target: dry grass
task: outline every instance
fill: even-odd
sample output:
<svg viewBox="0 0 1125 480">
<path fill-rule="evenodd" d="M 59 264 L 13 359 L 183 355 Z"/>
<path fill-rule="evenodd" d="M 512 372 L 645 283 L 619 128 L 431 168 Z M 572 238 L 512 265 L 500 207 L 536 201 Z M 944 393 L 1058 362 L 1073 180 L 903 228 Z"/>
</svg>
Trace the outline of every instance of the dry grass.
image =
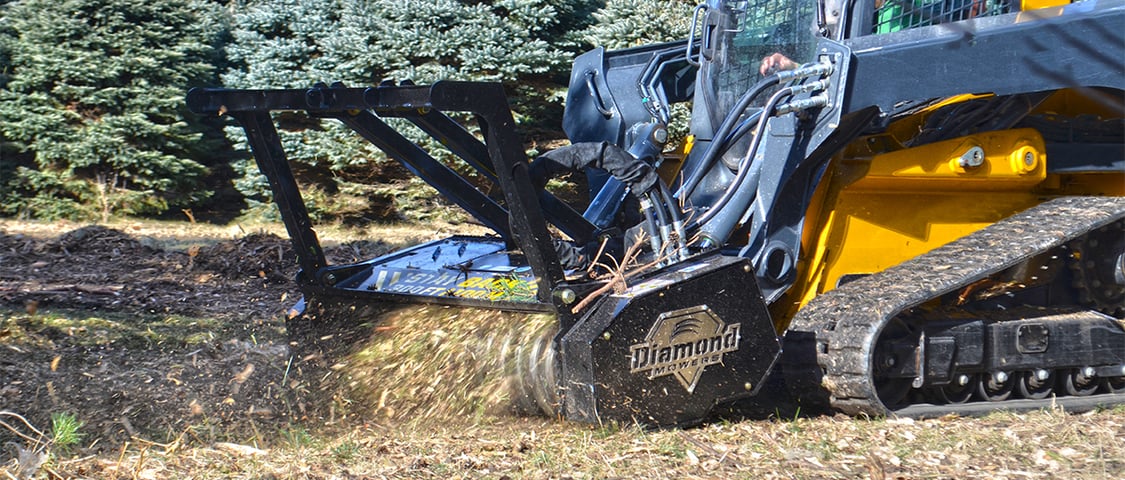
<svg viewBox="0 0 1125 480">
<path fill-rule="evenodd" d="M 426 429 L 391 428 L 372 422 L 302 434 L 283 432 L 274 446 L 262 449 L 234 444 L 188 446 L 139 441 L 124 446 L 119 455 L 63 460 L 53 466 L 60 475 L 91 478 L 302 478 L 323 479 L 346 478 L 781 478 L 972 478 L 1007 479 L 1066 478 L 1120 478 L 1125 471 L 1125 411 L 1119 410 L 1073 415 L 1058 411 L 1021 414 L 998 413 L 981 419 L 949 418 L 922 421 L 850 419 L 841 417 L 715 424 L 692 430 L 648 431 L 633 427 L 576 425 L 539 419 L 497 417 L 469 424 L 458 421 L 448 427 L 432 424 Z"/>
<path fill-rule="evenodd" d="M 146 479 L 185 478 L 208 479 L 505 478 L 830 478 L 1012 478 L 1125 478 L 1125 407 L 1076 415 L 1057 410 L 1020 414 L 998 413 L 982 418 L 950 417 L 923 421 L 834 417 L 729 421 L 687 430 L 650 431 L 630 425 L 584 425 L 511 415 L 513 384 L 522 354 L 517 338 L 550 336 L 550 318 L 469 310 L 457 321 L 442 307 L 416 307 L 389 312 L 358 350 L 326 371 L 339 413 L 327 425 L 318 416 L 300 420 L 206 422 L 189 408 L 167 409 L 165 423 L 184 426 L 167 436 L 130 435 L 127 442 L 112 444 L 94 430 L 69 455 L 57 450 L 32 478 Z M 108 317 L 87 327 L 93 343 L 61 335 L 50 340 L 82 351 L 127 345 L 131 358 L 195 352 L 200 331 L 213 332 L 216 349 L 213 374 L 196 376 L 219 393 L 234 387 L 242 375 L 262 376 L 305 402 L 324 400 L 295 382 L 288 356 L 253 354 L 283 347 L 276 319 L 233 317 L 223 320 L 170 316 L 167 325 L 147 319 L 143 330 L 124 317 Z M 0 327 L 0 367 L 25 359 L 29 350 L 41 354 L 34 367 L 55 378 L 69 371 L 68 356 L 59 365 L 53 344 L 32 336 L 67 330 L 57 323 L 92 321 L 93 314 L 66 319 L 41 312 L 9 315 L 20 327 Z M 148 222 L 113 226 L 168 247 L 244 236 L 238 228 Z M 377 233 L 326 229 L 319 231 L 326 244 L 359 237 L 404 243 L 450 233 L 440 228 L 402 226 Z M 1 222 L 0 231 L 45 238 L 79 226 Z M 0 479 L 18 478 L 18 458 L 9 443 L 0 454 Z M 187 376 L 157 377 L 152 385 L 175 393 Z M 227 346 L 244 343 L 255 346 L 248 354 Z M 184 345 L 164 352 L 171 338 Z M 0 402 L 6 398 L 8 385 L 0 385 Z M 259 366 L 248 373 L 243 367 L 252 360 Z M 9 421 L 31 437 L 35 433 Z M 35 426 L 48 436 L 47 424 Z M 149 341 L 151 334 L 168 341 Z M 255 415 L 240 409 L 233 414 Z"/>
</svg>

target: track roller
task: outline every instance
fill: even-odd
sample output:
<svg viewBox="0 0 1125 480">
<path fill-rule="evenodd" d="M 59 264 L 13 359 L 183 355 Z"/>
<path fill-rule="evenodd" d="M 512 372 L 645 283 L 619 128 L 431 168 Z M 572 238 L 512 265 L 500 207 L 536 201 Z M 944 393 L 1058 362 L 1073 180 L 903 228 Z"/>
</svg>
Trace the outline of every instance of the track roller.
<svg viewBox="0 0 1125 480">
<path fill-rule="evenodd" d="M 1006 400 L 1010 398 L 1016 386 L 1017 380 L 1016 376 L 1001 371 L 988 375 L 981 376 L 978 383 L 977 394 L 980 399 L 988 401 L 997 402 Z"/>
<path fill-rule="evenodd" d="M 1094 394 L 1097 391 L 1099 382 L 1094 372 L 1094 369 L 1090 367 L 1070 369 L 1065 371 L 1060 380 L 1064 391 L 1069 395 L 1080 396 L 1086 396 Z"/>
<path fill-rule="evenodd" d="M 1054 391 L 1054 386 L 1057 382 L 1056 377 L 1053 373 L 1045 369 L 1037 369 L 1031 371 L 1021 372 L 1017 388 L 1021 397 L 1027 399 L 1041 399 L 1048 398 Z"/>
</svg>

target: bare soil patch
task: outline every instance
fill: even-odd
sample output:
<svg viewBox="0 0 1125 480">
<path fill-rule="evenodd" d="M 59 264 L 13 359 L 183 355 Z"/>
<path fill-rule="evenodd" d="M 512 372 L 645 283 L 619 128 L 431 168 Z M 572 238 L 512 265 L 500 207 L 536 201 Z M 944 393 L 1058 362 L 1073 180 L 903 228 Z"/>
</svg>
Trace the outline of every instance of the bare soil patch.
<svg viewBox="0 0 1125 480">
<path fill-rule="evenodd" d="M 0 322 L 0 405 L 42 427 L 50 425 L 50 413 L 69 412 L 85 423 L 83 428 L 97 452 L 116 449 L 134 436 L 164 442 L 186 435 L 210 442 L 235 436 L 245 442 L 244 432 L 277 431 L 278 427 L 307 417 L 309 411 L 302 390 L 305 386 L 289 355 L 284 328 L 284 312 L 299 297 L 292 281 L 297 262 L 287 239 L 261 232 L 235 239 L 189 245 L 181 250 L 165 250 L 111 227 L 85 226 L 50 237 L 0 232 L 0 307 L 7 309 Z M 336 247 L 329 254 L 344 259 L 383 253 L 390 247 L 377 242 L 354 242 Z M 12 440 L 8 431 L 0 431 L 0 440 Z"/>
</svg>

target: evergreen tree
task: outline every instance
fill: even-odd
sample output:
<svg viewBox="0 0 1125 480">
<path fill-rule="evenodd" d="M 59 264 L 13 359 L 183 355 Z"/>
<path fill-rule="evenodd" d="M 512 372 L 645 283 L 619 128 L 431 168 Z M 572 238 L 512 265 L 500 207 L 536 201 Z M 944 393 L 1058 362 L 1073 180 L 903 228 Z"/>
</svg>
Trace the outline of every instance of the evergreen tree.
<svg viewBox="0 0 1125 480">
<path fill-rule="evenodd" d="M 333 72 L 339 62 L 328 52 L 325 44 L 341 26 L 341 7 L 337 0 L 250 0 L 234 3 L 231 24 L 231 41 L 226 47 L 226 56 L 231 65 L 221 76 L 223 86 L 230 88 L 307 88 L 318 82 L 350 81 L 354 78 L 336 76 Z M 356 140 L 349 130 L 333 121 L 323 122 L 293 113 L 275 114 L 280 125 L 279 134 L 300 185 L 305 188 L 305 197 L 314 218 L 322 217 L 337 206 L 322 194 L 341 197 L 341 186 L 360 195 L 350 199 L 352 203 L 363 202 L 363 197 L 375 194 L 371 192 L 354 192 L 361 185 L 344 185 L 348 180 L 378 167 L 368 161 L 382 156 L 373 146 Z M 238 177 L 235 184 L 257 214 L 274 215 L 268 183 L 248 154 L 232 165 Z M 248 149 L 242 129 L 232 126 L 227 129 L 228 138 L 244 151 Z"/>
<path fill-rule="evenodd" d="M 597 22 L 584 32 L 584 39 L 590 43 L 610 49 L 619 49 L 654 43 L 681 40 L 687 37 L 693 8 L 697 2 L 689 0 L 608 0 L 603 7 L 593 14 Z"/>
<path fill-rule="evenodd" d="M 235 88 L 307 87 L 316 82 L 342 81 L 350 86 L 374 85 L 386 79 L 424 84 L 444 79 L 499 81 L 507 84 L 517 118 L 526 124 L 558 132 L 562 108 L 559 92 L 565 87 L 569 62 L 577 48 L 577 32 L 589 25 L 594 0 L 571 1 L 529 0 L 432 0 L 417 2 L 378 0 L 254 0 L 237 4 L 232 27 L 233 43 L 226 49 L 234 67 L 222 76 L 225 86 Z M 315 122 L 292 115 L 278 115 L 282 139 L 290 160 L 306 186 L 311 183 L 316 190 L 335 194 L 345 190 L 360 197 L 372 197 L 372 190 L 359 187 L 357 179 L 395 179 L 405 175 L 368 144 L 352 141 L 352 136 L 334 122 Z M 246 176 L 238 183 L 241 190 L 256 201 L 269 199 L 267 184 L 248 159 L 237 166 Z M 311 193 L 314 217 L 321 211 L 315 195 Z M 242 132 L 231 130 L 231 140 L 242 141 Z M 422 135 L 407 135 L 425 144 Z M 394 189 L 383 188 L 381 194 L 394 194 Z"/>
<path fill-rule="evenodd" d="M 216 43 L 222 30 L 217 4 L 200 0 L 22 0 L 5 5 L 0 36 L 7 32 L 5 46 L 7 83 L 0 84 L 0 133 L 4 141 L 4 187 L 0 212 L 45 218 L 101 216 L 110 213 L 153 214 L 175 206 L 189 206 L 210 196 L 200 181 L 207 172 L 202 152 L 216 146 L 200 144 L 203 127 L 185 114 L 184 93 L 190 85 L 213 83 Z"/>
<path fill-rule="evenodd" d="M 11 0 L 0 0 L 0 89 L 5 86 L 10 73 L 12 45 L 17 36 L 5 15 L 5 12 Z"/>
</svg>

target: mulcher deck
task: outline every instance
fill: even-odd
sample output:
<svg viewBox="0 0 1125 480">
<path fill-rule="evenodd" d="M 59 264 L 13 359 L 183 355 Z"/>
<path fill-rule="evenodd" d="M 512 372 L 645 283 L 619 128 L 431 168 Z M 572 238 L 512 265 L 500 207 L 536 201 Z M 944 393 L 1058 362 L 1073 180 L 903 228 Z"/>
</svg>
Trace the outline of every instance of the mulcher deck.
<svg viewBox="0 0 1125 480">
<path fill-rule="evenodd" d="M 927 416 L 982 408 L 996 409 L 1002 407 L 1033 408 L 1053 405 L 1053 398 L 1040 401 L 1023 400 L 995 403 L 909 407 L 891 412 L 878 398 L 871 365 L 876 341 L 885 324 L 902 312 L 926 301 L 949 293 L 1015 265 L 1034 255 L 1063 244 L 1076 237 L 1125 217 L 1125 197 L 1067 197 L 1049 201 L 881 273 L 850 282 L 810 302 L 794 319 L 786 338 L 786 348 L 805 351 L 815 348 L 817 365 L 824 372 L 819 384 L 828 390 L 830 407 L 851 415 L 911 414 L 915 409 Z M 1112 404 L 1125 402 L 1125 395 L 1106 395 L 1083 397 L 1080 403 Z M 796 355 L 796 365 L 787 366 L 786 381 L 790 381 L 790 374 L 812 367 L 810 355 Z M 808 376 L 804 383 L 791 386 L 791 391 L 800 392 L 808 384 Z M 815 405 L 819 402 L 805 391 L 800 395 Z M 815 338 L 816 346 L 808 345 Z"/>
</svg>

